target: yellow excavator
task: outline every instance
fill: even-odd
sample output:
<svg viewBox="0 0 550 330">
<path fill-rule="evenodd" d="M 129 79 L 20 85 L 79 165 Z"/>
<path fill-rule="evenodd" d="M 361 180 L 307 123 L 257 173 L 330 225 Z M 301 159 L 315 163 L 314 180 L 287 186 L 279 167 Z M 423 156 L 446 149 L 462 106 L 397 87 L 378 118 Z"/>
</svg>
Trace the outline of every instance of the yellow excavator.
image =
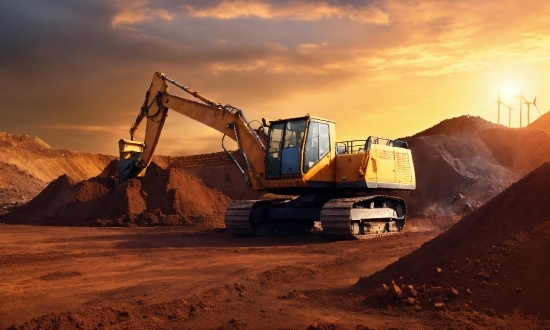
<svg viewBox="0 0 550 330">
<path fill-rule="evenodd" d="M 202 123 L 223 133 L 222 148 L 244 176 L 246 183 L 251 189 L 260 190 L 280 195 L 292 195 L 298 197 L 263 200 L 234 201 L 226 210 L 225 223 L 228 231 L 237 236 L 282 234 L 311 231 L 319 221 L 324 234 L 339 239 L 358 239 L 397 233 L 404 229 L 406 213 L 406 204 L 401 198 L 375 193 L 379 191 L 398 190 L 404 191 L 416 189 L 415 172 L 411 153 L 406 142 L 369 136 L 366 140 L 336 141 L 335 122 L 308 115 L 299 117 L 269 121 L 264 118 L 258 128 L 254 128 L 240 109 L 215 102 L 158 72 L 154 76 L 142 107 L 130 130 L 130 140 L 120 139 L 119 144 L 120 156 L 119 183 L 144 176 L 158 142 L 169 109 Z M 237 158 L 224 147 L 225 135 L 235 141 L 242 156 Z M 168 82 L 195 97 L 197 101 L 172 94 L 169 90 Z M 135 133 L 142 120 L 146 119 L 145 137 L 143 142 L 133 140 Z"/>
</svg>

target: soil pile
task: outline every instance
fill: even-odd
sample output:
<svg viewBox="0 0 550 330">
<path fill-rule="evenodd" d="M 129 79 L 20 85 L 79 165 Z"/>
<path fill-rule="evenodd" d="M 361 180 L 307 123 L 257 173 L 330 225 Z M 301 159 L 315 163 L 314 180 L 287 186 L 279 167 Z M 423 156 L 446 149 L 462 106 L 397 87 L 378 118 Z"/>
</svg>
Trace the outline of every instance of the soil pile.
<svg viewBox="0 0 550 330">
<path fill-rule="evenodd" d="M 218 190 L 227 196 L 235 200 L 254 199 L 259 199 L 269 197 L 264 191 L 255 191 L 248 188 L 244 180 L 244 176 L 232 162 L 224 152 L 218 152 L 216 153 L 180 157 L 158 156 L 154 156 L 153 161 L 163 168 L 174 168 L 185 169 L 196 177 L 201 180 L 204 185 L 212 189 Z M 245 161 L 239 152 L 231 152 L 240 164 L 245 164 Z"/>
<path fill-rule="evenodd" d="M 67 175 L 63 175 L 53 182 L 31 202 L 16 209 L 5 216 L 5 222 L 53 225 L 137 226 L 180 225 L 189 225 L 200 228 L 216 228 L 223 227 L 223 216 L 231 199 L 219 192 L 205 187 L 200 181 L 184 170 L 178 169 L 164 169 L 152 163 L 144 178 L 130 180 L 116 187 L 112 178 L 107 176 L 98 176 L 78 183 Z M 109 168 L 114 167 L 111 163 L 103 173 L 109 173 Z"/>
<path fill-rule="evenodd" d="M 548 132 L 526 128 L 518 129 L 509 128 L 493 124 L 478 117 L 463 116 L 445 121 L 406 140 L 412 152 L 416 172 L 417 190 L 399 195 L 406 200 L 412 214 L 467 214 L 489 200 L 511 184 L 550 159 L 550 136 Z"/>
<path fill-rule="evenodd" d="M 502 127 L 502 126 L 492 123 L 480 117 L 476 116 L 463 115 L 463 116 L 458 117 L 444 120 L 430 128 L 429 128 L 414 135 L 411 137 L 417 137 L 439 135 L 443 135 L 447 136 L 476 131 L 489 128 L 493 128 Z"/>
<path fill-rule="evenodd" d="M 18 135 L 0 132 L 0 153 L 3 157 L 0 161 L 0 205 L 4 210 L 16 205 L 27 202 L 34 197 L 52 181 L 61 175 L 66 174 L 79 181 L 98 175 L 109 161 L 115 157 L 104 155 L 72 152 L 67 150 L 56 150 L 37 137 L 28 135 Z"/>
<path fill-rule="evenodd" d="M 491 315 L 509 313 L 516 309 L 528 314 L 535 314 L 544 319 L 550 319 L 550 302 L 548 298 L 550 283 L 547 279 L 550 274 L 550 262 L 547 255 L 550 250 L 550 176 L 550 163 L 545 163 L 474 212 L 434 239 L 424 244 L 417 250 L 380 271 L 358 281 L 355 287 L 363 292 L 370 292 L 366 303 L 380 307 L 392 307 L 410 306 L 417 309 L 452 309 L 473 308 Z"/>
<path fill-rule="evenodd" d="M 0 214 L 13 207 L 28 201 L 34 196 L 36 196 L 44 187 L 44 183 L 27 172 L 24 171 L 12 164 L 0 162 Z"/>
<path fill-rule="evenodd" d="M 534 129 L 543 130 L 550 133 L 550 112 L 547 112 L 540 117 L 529 125 L 528 127 Z"/>
<path fill-rule="evenodd" d="M 162 167 L 187 168 L 199 167 L 206 166 L 221 165 L 232 164 L 231 161 L 225 152 L 217 152 L 213 153 L 185 156 L 178 157 L 164 156 L 154 156 L 153 161 L 158 165 Z"/>
</svg>

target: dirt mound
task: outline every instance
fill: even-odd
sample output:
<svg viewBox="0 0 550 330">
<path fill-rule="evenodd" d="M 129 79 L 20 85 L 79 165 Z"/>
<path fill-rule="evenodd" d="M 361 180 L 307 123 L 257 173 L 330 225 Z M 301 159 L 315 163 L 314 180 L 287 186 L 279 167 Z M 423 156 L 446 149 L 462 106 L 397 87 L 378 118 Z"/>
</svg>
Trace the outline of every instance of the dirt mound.
<svg viewBox="0 0 550 330">
<path fill-rule="evenodd" d="M 225 152 L 216 152 L 214 153 L 204 154 L 185 156 L 174 157 L 168 156 L 154 156 L 153 161 L 158 165 L 162 167 L 187 168 L 199 167 L 204 166 L 221 165 L 232 164 L 231 160 L 230 160 Z M 236 151 L 231 153 L 236 154 Z"/>
<path fill-rule="evenodd" d="M 105 176 L 99 176 L 77 183 L 67 175 L 63 175 L 53 182 L 31 202 L 16 209 L 5 216 L 7 223 L 32 223 L 54 225 L 136 226 L 179 225 L 190 225 L 202 228 L 212 228 L 223 227 L 223 215 L 231 200 L 221 193 L 205 187 L 200 181 L 184 170 L 178 169 L 164 169 L 152 163 L 144 178 L 130 180 L 121 185 L 115 187 L 112 178 Z M 110 164 L 104 172 L 109 172 Z"/>
<path fill-rule="evenodd" d="M 0 162 L 0 214 L 20 204 L 26 203 L 40 192 L 44 187 L 44 183 L 16 166 L 11 164 Z"/>
<path fill-rule="evenodd" d="M 17 135 L 4 132 L 0 132 L 0 154 L 2 154 L 2 160 L 0 164 L 0 193 L 0 203 L 6 210 L 17 204 L 24 203 L 33 198 L 53 180 L 65 174 L 77 180 L 84 180 L 99 174 L 108 162 L 115 157 L 95 154 L 81 153 L 53 149 L 38 137 L 27 135 Z"/>
<path fill-rule="evenodd" d="M 446 135 L 424 135 L 407 139 L 412 152 L 417 180 L 417 190 L 398 195 L 406 200 L 411 212 L 418 214 L 467 214 L 489 200 L 511 184 L 550 159 L 550 133 L 526 128 L 513 129 L 482 122 L 482 119 L 472 119 L 473 124 L 467 128 L 492 126 L 495 128 L 486 128 L 459 133 L 457 129 L 450 126 L 455 120 L 458 128 L 463 127 L 466 119 L 460 117 L 448 121 L 436 130 L 441 133 L 450 133 Z M 443 132 L 442 127 L 452 127 Z"/>
<path fill-rule="evenodd" d="M 529 125 L 528 128 L 543 130 L 550 133 L 550 112 L 547 112 L 540 117 Z"/>
<path fill-rule="evenodd" d="M 22 135 L 11 134 L 6 132 L 0 132 L 0 147 L 15 147 L 38 151 L 42 151 L 46 149 L 52 149 L 49 145 L 39 138 L 35 136 L 27 135 L 26 134 Z"/>
<path fill-rule="evenodd" d="M 269 198 L 264 191 L 255 191 L 248 188 L 245 182 L 243 175 L 223 151 L 215 153 L 180 157 L 158 156 L 154 156 L 153 161 L 163 168 L 174 168 L 185 169 L 202 181 L 205 186 L 219 191 L 231 198 L 235 200 Z M 231 151 L 232 155 L 238 160 L 240 164 L 246 164 L 240 153 L 236 151 Z"/>
<path fill-rule="evenodd" d="M 411 137 L 418 137 L 438 135 L 442 135 L 449 136 L 467 132 L 471 132 L 489 128 L 503 127 L 502 126 L 492 123 L 480 117 L 476 117 L 467 115 L 464 115 L 459 117 L 444 120 L 430 128 L 429 128 L 414 135 Z"/>
<path fill-rule="evenodd" d="M 368 303 L 383 306 L 419 306 L 418 308 L 460 309 L 466 305 L 489 314 L 511 313 L 516 308 L 528 314 L 538 315 L 544 319 L 550 319 L 550 302 L 548 295 L 550 284 L 547 280 L 550 270 L 550 262 L 547 255 L 550 250 L 550 186 L 550 163 L 545 163 L 452 227 L 417 250 L 371 276 L 359 280 L 356 287 L 364 292 L 370 292 Z"/>
</svg>

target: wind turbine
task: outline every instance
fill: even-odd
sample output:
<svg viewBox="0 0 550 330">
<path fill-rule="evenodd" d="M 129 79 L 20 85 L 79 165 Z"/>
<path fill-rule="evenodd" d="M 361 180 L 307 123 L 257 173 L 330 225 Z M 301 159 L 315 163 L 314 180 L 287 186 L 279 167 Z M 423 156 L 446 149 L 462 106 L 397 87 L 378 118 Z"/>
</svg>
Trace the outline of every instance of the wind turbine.
<svg viewBox="0 0 550 330">
<path fill-rule="evenodd" d="M 527 125 L 531 124 L 530 123 L 530 106 L 531 104 L 535 105 L 536 108 L 540 115 L 541 115 L 540 111 L 536 105 L 536 96 L 533 101 L 534 102 L 529 102 L 523 95 L 522 88 L 521 86 L 520 93 L 517 97 L 519 99 L 520 103 L 520 129 L 522 126 L 522 105 L 524 102 L 527 106 Z"/>
<path fill-rule="evenodd" d="M 539 113 L 539 115 L 542 115 L 536 104 L 536 96 L 532 102 L 527 101 L 523 96 L 523 100 L 527 106 L 527 114 L 528 126 L 530 123 L 530 106 L 531 104 L 534 105 Z"/>
<path fill-rule="evenodd" d="M 501 105 L 505 107 L 509 110 L 509 127 L 511 127 L 511 111 L 515 111 L 513 108 L 507 105 L 503 102 L 502 102 L 500 94 L 500 89 L 499 91 L 497 105 L 498 103 L 498 116 L 497 123 L 500 124 L 500 107 Z"/>
</svg>

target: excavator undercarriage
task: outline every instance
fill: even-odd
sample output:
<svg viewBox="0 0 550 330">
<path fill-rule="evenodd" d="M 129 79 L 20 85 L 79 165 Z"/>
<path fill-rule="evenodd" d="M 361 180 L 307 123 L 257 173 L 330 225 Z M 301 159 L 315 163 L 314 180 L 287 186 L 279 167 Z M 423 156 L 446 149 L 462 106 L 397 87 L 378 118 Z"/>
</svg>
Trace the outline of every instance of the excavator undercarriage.
<svg viewBox="0 0 550 330">
<path fill-rule="evenodd" d="M 378 195 L 374 196 L 349 198 L 336 198 L 305 202 L 300 197 L 293 199 L 235 201 L 228 208 L 225 218 L 225 223 L 228 231 L 237 236 L 261 236 L 287 234 L 306 233 L 312 231 L 316 222 L 319 222 L 324 234 L 336 239 L 363 239 L 378 236 L 395 234 L 403 230 L 405 224 L 406 204 L 402 199 L 390 196 Z"/>
</svg>

